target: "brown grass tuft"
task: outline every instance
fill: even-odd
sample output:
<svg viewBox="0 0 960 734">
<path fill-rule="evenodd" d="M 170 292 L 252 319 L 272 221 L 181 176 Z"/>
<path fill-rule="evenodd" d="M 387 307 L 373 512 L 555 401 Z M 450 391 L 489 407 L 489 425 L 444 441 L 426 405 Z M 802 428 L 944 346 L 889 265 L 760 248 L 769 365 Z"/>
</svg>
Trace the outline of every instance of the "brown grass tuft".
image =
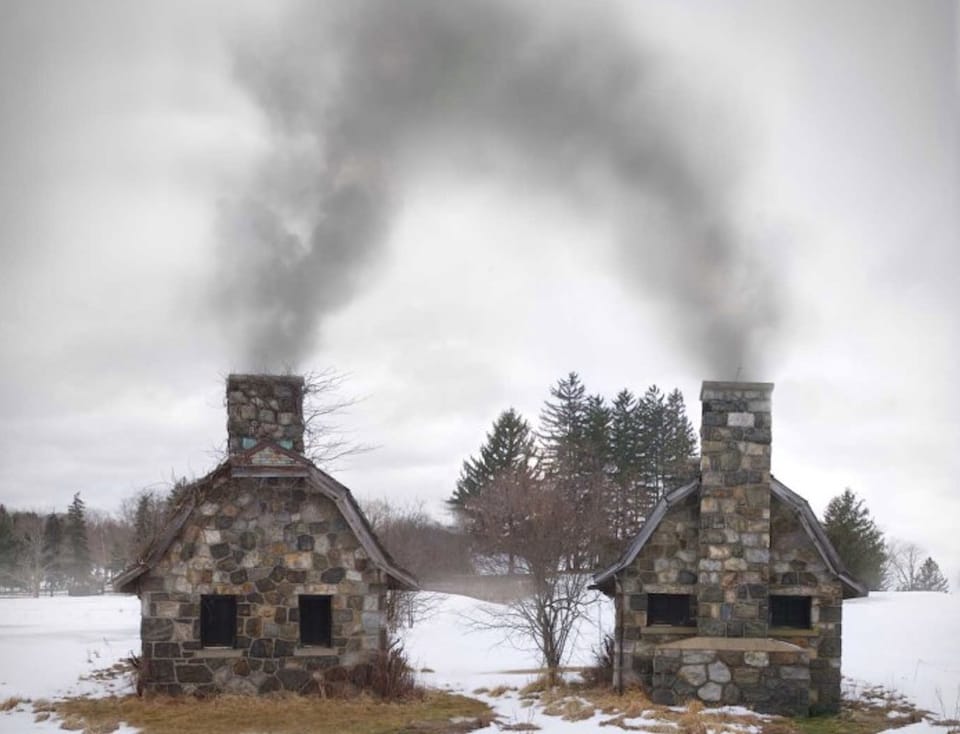
<svg viewBox="0 0 960 734">
<path fill-rule="evenodd" d="M 13 696 L 0 701 L 0 711 L 10 711 L 22 703 L 29 703 L 29 699 Z"/>
</svg>

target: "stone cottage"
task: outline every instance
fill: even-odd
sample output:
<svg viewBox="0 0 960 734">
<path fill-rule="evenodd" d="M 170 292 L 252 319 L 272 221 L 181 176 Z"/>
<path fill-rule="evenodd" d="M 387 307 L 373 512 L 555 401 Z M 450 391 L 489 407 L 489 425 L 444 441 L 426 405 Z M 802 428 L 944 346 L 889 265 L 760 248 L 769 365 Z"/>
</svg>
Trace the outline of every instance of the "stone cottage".
<svg viewBox="0 0 960 734">
<path fill-rule="evenodd" d="M 409 590 L 417 588 L 417 579 L 397 565 L 382 547 L 348 489 L 312 464 L 304 455 L 303 378 L 292 376 L 232 375 L 227 379 L 228 458 L 209 474 L 186 488 L 169 522 L 143 553 L 140 561 L 114 580 L 115 590 L 138 594 L 142 603 L 142 685 L 148 693 L 203 694 L 221 691 L 255 694 L 278 690 L 315 691 L 323 670 L 333 666 L 352 666 L 370 660 L 386 643 L 385 595 L 388 589 Z"/>
<path fill-rule="evenodd" d="M 702 387 L 701 478 L 664 496 L 653 510 L 643 528 L 615 564 L 595 576 L 595 586 L 615 599 L 615 686 L 641 685 L 657 703 L 672 704 L 694 698 L 713 704 L 741 704 L 763 712 L 799 715 L 837 711 L 840 699 L 842 599 L 867 595 L 867 588 L 849 574 L 806 501 L 771 475 L 771 383 L 704 382 Z"/>
</svg>

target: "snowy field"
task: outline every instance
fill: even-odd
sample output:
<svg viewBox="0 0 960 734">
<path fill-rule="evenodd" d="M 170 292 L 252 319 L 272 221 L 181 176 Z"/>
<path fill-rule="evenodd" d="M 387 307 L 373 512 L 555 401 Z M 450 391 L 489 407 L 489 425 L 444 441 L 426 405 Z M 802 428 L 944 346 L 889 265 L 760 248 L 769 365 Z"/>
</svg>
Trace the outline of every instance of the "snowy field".
<svg viewBox="0 0 960 734">
<path fill-rule="evenodd" d="M 12 697 L 53 698 L 86 693 L 97 695 L 129 690 L 127 682 L 88 680 L 91 671 L 106 668 L 138 649 L 139 604 L 135 598 L 116 596 L 76 598 L 0 599 L 0 703 Z M 882 593 L 844 603 L 844 673 L 851 696 L 874 684 L 896 689 L 939 717 L 960 717 L 960 594 Z M 431 617 L 406 634 L 406 649 L 415 667 L 429 669 L 419 674 L 426 685 L 467 693 L 499 686 L 521 687 L 535 677 L 529 670 L 537 665 L 535 655 L 501 642 L 494 633 L 473 631 L 466 620 L 480 616 L 483 604 L 467 597 L 441 596 Z M 477 694 L 496 708 L 504 724 L 535 723 L 548 734 L 597 732 L 600 715 L 575 723 L 544 715 L 538 708 L 523 707 L 515 691 L 496 697 Z M 590 623 L 582 627 L 570 665 L 587 664 L 600 637 L 599 628 L 612 624 L 610 604 L 604 602 L 594 605 Z M 0 716 L 0 732 L 60 731 L 57 722 L 34 723 L 31 706 L 23 704 Z M 942 734 L 945 730 L 920 723 L 900 732 L 934 730 Z M 484 731 L 499 731 L 494 725 Z"/>
</svg>

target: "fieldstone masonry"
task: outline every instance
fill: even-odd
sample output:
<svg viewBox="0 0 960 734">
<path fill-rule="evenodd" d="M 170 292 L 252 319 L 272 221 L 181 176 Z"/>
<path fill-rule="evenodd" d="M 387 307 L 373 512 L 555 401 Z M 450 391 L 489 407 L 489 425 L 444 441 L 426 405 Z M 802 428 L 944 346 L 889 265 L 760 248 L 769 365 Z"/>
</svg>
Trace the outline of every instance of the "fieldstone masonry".
<svg viewBox="0 0 960 734">
<path fill-rule="evenodd" d="M 839 710 L 843 584 L 815 544 L 810 524 L 817 521 L 800 510 L 804 502 L 771 476 L 771 383 L 703 383 L 703 404 L 701 481 L 676 491 L 660 504 L 665 512 L 643 542 L 613 567 L 613 583 L 603 588 L 615 598 L 617 620 L 614 681 L 620 686 L 641 685 L 658 703 L 675 704 L 694 697 L 711 704 L 743 704 L 760 711 L 793 715 Z M 652 594 L 683 594 L 690 597 L 692 625 L 651 624 L 648 619 L 649 599 Z M 810 628 L 770 627 L 769 598 L 776 595 L 810 598 Z"/>
<path fill-rule="evenodd" d="M 304 422 L 302 404 L 304 389 L 304 379 L 299 376 L 283 376 L 231 374 L 227 380 L 228 452 L 234 455 L 251 448 L 262 439 L 276 441 L 281 447 L 302 454 L 304 450 Z"/>
<path fill-rule="evenodd" d="M 140 681 L 146 692 L 171 694 L 262 693 L 279 690 L 302 692 L 319 691 L 325 671 L 336 666 L 347 668 L 370 662 L 385 648 L 387 624 L 385 606 L 387 589 L 416 589 L 416 578 L 395 564 L 377 540 L 349 492 L 303 456 L 303 379 L 295 376 L 231 375 L 227 382 L 229 458 L 208 475 L 185 489 L 179 507 L 158 536 L 144 550 L 142 558 L 113 581 L 117 591 L 138 593 L 142 603 L 142 663 Z M 313 616 L 307 640 L 322 644 L 305 644 L 300 629 L 301 595 L 329 598 L 309 601 Z M 226 596 L 234 599 L 209 599 L 205 618 L 204 595 Z M 202 619 L 211 635 L 204 646 Z"/>
<path fill-rule="evenodd" d="M 215 692 L 262 693 L 276 690 L 317 691 L 323 670 L 335 666 L 349 666 L 369 660 L 382 646 L 385 632 L 384 598 L 386 583 L 383 572 L 373 566 L 332 501 L 306 489 L 304 477 L 233 478 L 207 492 L 186 527 L 162 560 L 141 579 L 143 685 L 148 692 L 206 694 Z M 202 594 L 237 594 L 236 645 L 232 649 L 202 647 L 200 640 L 200 603 Z M 332 595 L 332 647 L 305 647 L 299 643 L 298 594 Z"/>
<path fill-rule="evenodd" d="M 726 383 L 706 382 L 701 390 L 702 421 L 698 610 L 698 631 L 701 636 L 766 637 L 770 534 L 771 396 L 773 385 L 769 383 Z"/>
</svg>

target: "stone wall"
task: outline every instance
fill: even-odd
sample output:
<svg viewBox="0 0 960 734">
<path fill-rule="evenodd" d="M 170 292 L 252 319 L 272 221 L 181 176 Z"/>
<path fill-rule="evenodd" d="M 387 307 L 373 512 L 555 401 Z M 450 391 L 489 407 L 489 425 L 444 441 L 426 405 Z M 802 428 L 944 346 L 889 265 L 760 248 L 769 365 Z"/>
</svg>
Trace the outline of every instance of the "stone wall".
<svg viewBox="0 0 960 734">
<path fill-rule="evenodd" d="M 250 448 L 263 438 L 275 441 L 285 448 L 302 454 L 304 450 L 304 426 L 303 407 L 304 379 L 298 376 L 252 375 L 233 374 L 227 378 L 228 451 L 232 455 Z"/>
<path fill-rule="evenodd" d="M 790 507 L 775 497 L 771 506 L 771 534 L 770 595 L 811 596 L 811 630 L 770 629 L 770 635 L 808 649 L 810 654 L 810 705 L 812 713 L 830 713 L 839 710 L 841 690 L 841 646 L 843 589 L 840 581 L 831 573 Z"/>
<path fill-rule="evenodd" d="M 172 694 L 226 692 L 261 693 L 275 690 L 316 691 L 323 670 L 333 666 L 350 666 L 370 659 L 383 646 L 385 635 L 384 597 L 387 583 L 382 572 L 373 565 L 332 501 L 312 490 L 307 490 L 304 478 L 233 478 L 208 491 L 163 559 L 141 579 L 143 681 L 147 691 Z M 237 640 L 234 649 L 203 648 L 200 639 L 200 602 L 202 594 L 232 594 L 238 596 Z M 299 645 L 299 594 L 332 595 L 332 647 L 326 648 Z"/>
<path fill-rule="evenodd" d="M 704 636 L 737 637 L 765 637 L 767 633 L 767 608 L 770 538 L 771 384 L 705 382 L 702 389 L 700 547 L 698 601 L 698 632 Z"/>
<path fill-rule="evenodd" d="M 618 619 L 622 620 L 623 633 L 615 639 L 615 682 L 622 681 L 626 685 L 638 684 L 648 687 L 652 684 L 653 664 L 653 650 L 657 645 L 697 634 L 695 627 L 683 629 L 647 626 L 648 593 L 688 594 L 694 597 L 692 613 L 696 617 L 696 588 L 698 568 L 699 500 L 695 492 L 669 510 L 631 565 L 620 576 L 621 588 L 616 597 Z"/>
<path fill-rule="evenodd" d="M 662 646 L 655 653 L 651 699 L 656 703 L 672 705 L 696 698 L 711 704 L 743 704 L 759 712 L 786 715 L 808 715 L 810 702 L 810 669 L 807 651 L 776 641 L 752 638 L 743 640 L 727 649 L 683 649 L 683 643 Z"/>
</svg>

